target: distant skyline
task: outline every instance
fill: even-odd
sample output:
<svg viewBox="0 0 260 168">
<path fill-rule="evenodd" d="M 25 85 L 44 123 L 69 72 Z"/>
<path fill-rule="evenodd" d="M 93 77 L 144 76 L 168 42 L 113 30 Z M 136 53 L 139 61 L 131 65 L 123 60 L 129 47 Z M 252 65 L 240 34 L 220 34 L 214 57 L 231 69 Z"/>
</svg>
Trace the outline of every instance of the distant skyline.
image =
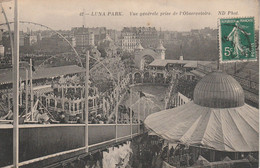
<svg viewBox="0 0 260 168">
<path fill-rule="evenodd" d="M 79 14 L 84 10 L 90 15 L 85 15 L 85 27 L 106 27 L 110 29 L 122 30 L 123 27 L 154 27 L 158 30 L 162 29 L 163 31 L 167 30 L 172 31 L 189 31 L 192 29 L 201 29 L 205 27 L 209 27 L 217 30 L 217 20 L 221 17 L 247 17 L 254 16 L 255 18 L 256 27 L 258 30 L 259 24 L 259 4 L 258 0 L 195 0 L 162 0 L 158 1 L 152 0 L 145 0 L 141 1 L 137 0 L 127 0 L 123 1 L 117 0 L 19 0 L 20 14 L 20 20 L 35 22 L 48 26 L 56 30 L 69 30 L 73 27 L 80 27 L 83 23 L 83 17 Z M 140 13 L 141 12 L 156 12 L 160 15 L 160 12 L 171 12 L 170 16 L 130 16 L 130 12 Z M 9 21 L 13 21 L 13 2 L 5 2 L 3 5 L 8 17 Z M 191 12 L 201 12 L 210 13 L 210 15 L 194 16 L 180 16 L 179 13 L 184 11 Z M 94 12 L 105 12 L 106 15 L 110 12 L 120 12 L 124 16 L 91 16 L 92 11 L 95 14 L 100 14 Z M 229 11 L 238 12 L 238 15 L 226 15 L 224 16 L 218 15 L 218 11 Z M 3 15 L 1 13 L 0 20 L 1 24 L 5 22 Z M 172 15 L 173 11 L 177 13 L 177 15 Z"/>
</svg>

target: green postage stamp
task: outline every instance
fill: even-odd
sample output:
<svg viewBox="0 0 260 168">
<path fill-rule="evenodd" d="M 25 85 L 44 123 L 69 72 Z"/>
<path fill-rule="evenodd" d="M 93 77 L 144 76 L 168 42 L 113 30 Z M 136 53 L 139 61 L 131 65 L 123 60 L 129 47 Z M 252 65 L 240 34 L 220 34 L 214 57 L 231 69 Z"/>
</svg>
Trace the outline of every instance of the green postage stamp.
<svg viewBox="0 0 260 168">
<path fill-rule="evenodd" d="M 219 20 L 219 40 L 220 58 L 220 62 L 228 62 L 249 61 L 253 61 L 257 60 L 256 56 L 255 37 L 254 17 L 249 17 L 247 18 L 223 18 Z"/>
</svg>

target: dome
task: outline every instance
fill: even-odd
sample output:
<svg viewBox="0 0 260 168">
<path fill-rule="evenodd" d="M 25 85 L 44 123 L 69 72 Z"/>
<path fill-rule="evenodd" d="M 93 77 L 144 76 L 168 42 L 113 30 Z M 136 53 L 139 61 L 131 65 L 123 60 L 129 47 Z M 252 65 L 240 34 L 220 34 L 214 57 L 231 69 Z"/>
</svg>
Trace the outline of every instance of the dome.
<svg viewBox="0 0 260 168">
<path fill-rule="evenodd" d="M 162 42 L 163 41 L 160 41 L 158 47 L 155 49 L 160 50 L 166 50 L 163 45 Z"/>
<path fill-rule="evenodd" d="M 244 93 L 243 89 L 239 83 L 231 76 L 220 71 L 216 71 L 209 74 L 202 78 L 197 84 L 194 90 L 194 103 L 203 106 L 213 108 L 226 108 L 239 107 L 243 105 L 244 105 Z"/>
</svg>

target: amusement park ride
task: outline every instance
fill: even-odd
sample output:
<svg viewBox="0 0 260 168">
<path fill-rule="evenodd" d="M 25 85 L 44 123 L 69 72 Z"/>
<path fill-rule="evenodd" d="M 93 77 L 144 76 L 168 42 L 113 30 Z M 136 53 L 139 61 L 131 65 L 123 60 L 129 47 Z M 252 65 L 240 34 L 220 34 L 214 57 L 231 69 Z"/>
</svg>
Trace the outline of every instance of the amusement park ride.
<svg viewBox="0 0 260 168">
<path fill-rule="evenodd" d="M 0 146 L 0 167 L 36 167 L 54 164 L 66 159 L 83 155 L 88 155 L 93 152 L 97 151 L 130 139 L 142 133 L 142 129 L 140 129 L 140 120 L 136 123 L 133 122 L 132 110 L 130 110 L 129 120 L 128 124 L 118 123 L 118 107 L 120 102 L 128 92 L 128 88 L 130 79 L 128 74 L 124 79 L 121 75 L 116 78 L 112 75 L 111 76 L 116 86 L 107 97 L 103 97 L 100 104 L 97 99 L 100 95 L 95 87 L 90 87 L 90 75 L 89 58 L 94 58 L 89 55 L 89 51 L 85 52 L 86 60 L 86 67 L 82 69 L 81 76 L 86 81 L 80 84 L 65 84 L 61 81 L 67 79 L 64 77 L 59 83 L 33 87 L 33 74 L 37 74 L 37 70 L 33 72 L 32 60 L 30 60 L 30 64 L 25 67 L 25 78 L 21 79 L 21 72 L 19 58 L 19 23 L 35 24 L 51 30 L 57 34 L 67 42 L 75 53 L 77 59 L 81 67 L 83 66 L 80 56 L 74 48 L 65 37 L 58 32 L 46 26 L 31 22 L 19 21 L 18 0 L 15 0 L 14 17 L 14 22 L 8 22 L 6 16 L 6 24 L 9 28 L 9 32 L 11 32 L 10 23 L 14 23 L 14 39 L 11 48 L 13 64 L 12 65 L 12 93 L 7 93 L 8 106 L 9 112 L 4 116 L 0 122 L 0 135 L 1 139 Z M 107 112 L 109 124 L 90 124 L 88 118 L 91 113 L 97 113 L 99 108 Z M 58 114 L 61 111 L 73 118 L 76 116 L 82 120 L 79 122 L 69 122 L 63 123 L 59 122 L 54 114 Z M 52 90 L 54 94 L 47 92 L 47 94 L 41 94 L 36 90 Z M 46 117 L 51 124 L 38 124 L 40 120 L 46 121 Z M 76 100 L 69 97 L 71 93 L 74 94 L 78 93 Z M 110 70 L 101 62 L 99 63 L 111 74 Z M 25 106 L 25 111 L 21 113 L 21 106 Z M 21 87 L 24 80 L 24 89 Z M 12 95 L 12 108 L 10 101 Z M 132 91 L 130 90 L 130 96 Z M 11 33 L 10 38 L 12 39 Z"/>
<path fill-rule="evenodd" d="M 4 116 L 0 118 L 0 167 L 52 167 L 57 167 L 67 160 L 73 159 L 78 160 L 82 158 L 132 140 L 135 137 L 147 133 L 143 126 L 142 121 L 149 119 L 148 115 L 158 117 L 153 113 L 163 110 L 170 113 L 173 107 L 192 104 L 189 98 L 180 93 L 177 87 L 181 82 L 180 78 L 186 78 L 186 69 L 181 69 L 184 64 L 172 63 L 172 67 L 164 66 L 151 66 L 150 63 L 156 59 L 167 65 L 167 60 L 148 57 L 142 60 L 143 56 L 138 57 L 137 61 L 140 65 L 141 69 L 132 69 L 130 73 L 124 71 L 122 64 L 118 64 L 118 70 L 114 64 L 109 67 L 107 62 L 118 62 L 121 60 L 116 58 L 100 60 L 90 55 L 89 50 L 80 55 L 70 42 L 59 32 L 45 25 L 27 21 L 19 21 L 18 0 L 14 0 L 14 22 L 9 22 L 2 6 L 2 9 L 6 22 L 0 25 L 7 25 L 11 44 L 12 64 L 12 70 L 9 76 L 13 78 L 7 82 L 10 85 L 5 94 L 1 93 L 0 104 L 4 104 L 8 106 Z M 19 23 L 23 24 L 36 25 L 52 31 L 67 43 L 75 54 L 77 65 L 58 67 L 52 67 L 44 68 L 43 65 L 52 59 L 57 57 L 57 55 L 51 56 L 45 60 L 33 70 L 33 62 L 31 58 L 29 63 L 25 63 L 19 60 Z M 94 82 L 100 76 L 108 78 L 112 81 L 113 85 L 108 91 L 102 92 Z M 160 123 L 153 119 L 148 124 L 159 128 L 167 122 Z M 149 90 L 160 92 L 160 96 L 150 93 L 146 93 L 146 89 L 153 85 Z M 85 25 L 85 10 L 79 15 L 83 17 L 83 28 Z M 14 24 L 14 39 L 12 36 L 10 24 Z M 156 49 L 162 50 L 159 53 L 164 53 L 165 49 L 160 42 L 161 47 Z M 94 59 L 96 64 L 90 67 L 90 59 Z M 164 119 L 169 123 L 174 124 L 166 115 Z M 124 118 L 120 109 L 124 105 Z M 177 62 L 184 62 L 184 60 L 171 60 Z M 97 122 L 95 117 L 99 117 L 101 122 Z M 187 86 L 182 86 L 185 90 L 189 90 Z M 157 54 L 153 51 L 147 50 L 151 53 Z M 38 80 L 41 85 L 36 85 Z M 184 127 L 183 123 L 178 125 Z M 7 0 L 0 0 L 1 3 Z M 2 100 L 8 100 L 3 103 Z M 173 117 L 177 122 L 177 118 Z M 102 66 L 103 71 L 100 70 Z M 161 131 L 164 133 L 168 131 Z"/>
</svg>

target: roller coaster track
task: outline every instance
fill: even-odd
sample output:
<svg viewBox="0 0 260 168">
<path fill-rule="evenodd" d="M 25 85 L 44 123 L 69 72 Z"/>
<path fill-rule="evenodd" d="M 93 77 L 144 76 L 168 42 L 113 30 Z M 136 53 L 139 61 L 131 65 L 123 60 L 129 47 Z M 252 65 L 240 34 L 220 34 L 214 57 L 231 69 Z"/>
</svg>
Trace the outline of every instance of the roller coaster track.
<svg viewBox="0 0 260 168">
<path fill-rule="evenodd" d="M 81 67 L 83 67 L 82 60 L 83 59 L 85 58 L 81 58 L 76 50 L 68 40 L 67 38 L 62 35 L 62 34 L 55 30 L 47 26 L 42 24 L 29 21 L 20 21 L 20 23 L 26 24 L 30 24 L 39 26 L 50 30 L 57 34 L 58 34 L 59 37 L 66 41 L 74 52 L 79 63 Z M 103 63 L 94 57 L 92 56 L 89 57 L 99 62 L 98 64 L 102 65 L 111 75 L 112 76 L 113 76 L 111 72 L 104 64 L 105 63 Z M 47 61 L 60 55 L 54 55 L 47 59 L 38 66 L 38 68 L 40 67 Z M 5 23 L 1 23 L 0 26 L 7 25 L 9 30 L 10 33 L 10 26 L 8 25 L 15 23 L 13 22 L 7 22 Z M 116 78 L 112 78 L 113 80 Z M 91 70 L 90 71 L 91 73 Z"/>
</svg>

